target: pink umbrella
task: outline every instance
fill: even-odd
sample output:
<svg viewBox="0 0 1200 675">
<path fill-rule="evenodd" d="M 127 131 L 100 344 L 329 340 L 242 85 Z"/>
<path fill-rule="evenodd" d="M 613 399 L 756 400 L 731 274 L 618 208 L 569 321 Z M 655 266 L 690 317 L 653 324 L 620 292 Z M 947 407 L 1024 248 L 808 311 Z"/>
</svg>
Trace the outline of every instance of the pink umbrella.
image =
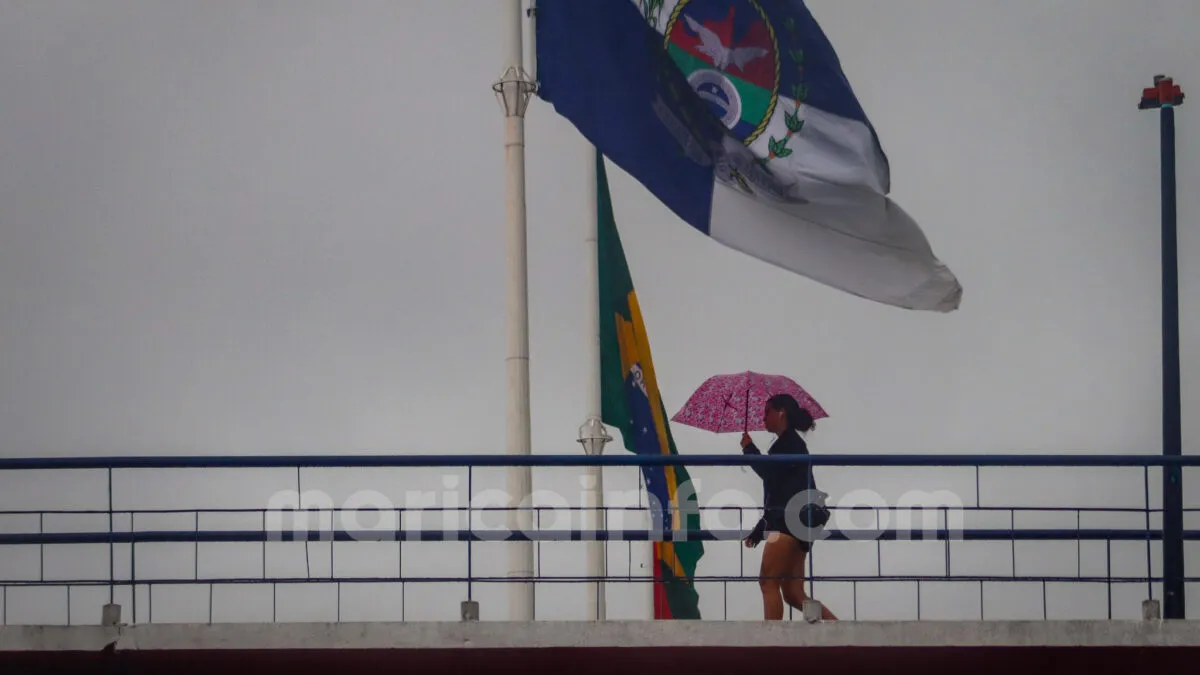
<svg viewBox="0 0 1200 675">
<path fill-rule="evenodd" d="M 824 409 L 798 384 L 789 378 L 778 375 L 768 375 L 748 371 L 743 373 L 713 376 L 707 380 L 696 390 L 683 407 L 671 420 L 683 424 L 717 433 L 764 430 L 761 414 L 768 398 L 776 394 L 784 393 L 792 395 L 802 408 L 806 409 L 815 420 L 829 416 Z M 750 419 L 756 420 L 752 425 Z"/>
</svg>

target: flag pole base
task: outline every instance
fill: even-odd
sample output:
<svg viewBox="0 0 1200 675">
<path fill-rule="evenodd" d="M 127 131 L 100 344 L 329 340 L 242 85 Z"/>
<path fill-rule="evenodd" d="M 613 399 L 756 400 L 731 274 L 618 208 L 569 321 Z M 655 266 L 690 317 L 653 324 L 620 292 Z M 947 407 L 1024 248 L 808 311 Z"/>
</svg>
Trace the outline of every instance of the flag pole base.
<svg viewBox="0 0 1200 675">
<path fill-rule="evenodd" d="M 461 620 L 465 622 L 474 622 L 479 620 L 479 602 L 472 600 L 462 601 L 460 608 Z"/>
<path fill-rule="evenodd" d="M 114 603 L 109 603 L 102 607 L 101 626 L 117 626 L 121 624 L 121 605 Z"/>
<path fill-rule="evenodd" d="M 1142 619 L 1146 621 L 1151 621 L 1162 620 L 1160 601 L 1154 599 L 1147 599 L 1142 602 Z"/>
</svg>

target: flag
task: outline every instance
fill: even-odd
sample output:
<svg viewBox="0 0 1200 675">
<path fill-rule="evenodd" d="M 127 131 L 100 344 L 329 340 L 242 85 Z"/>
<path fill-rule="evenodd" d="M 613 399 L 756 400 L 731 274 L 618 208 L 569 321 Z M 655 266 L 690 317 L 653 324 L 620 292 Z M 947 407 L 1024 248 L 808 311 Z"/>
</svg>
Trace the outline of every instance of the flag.
<svg viewBox="0 0 1200 675">
<path fill-rule="evenodd" d="M 670 431 L 668 419 L 659 391 L 646 330 L 613 215 L 603 157 L 597 152 L 599 301 L 601 354 L 602 421 L 620 430 L 626 450 L 642 455 L 678 454 Z M 653 541 L 652 565 L 656 619 L 700 619 L 698 595 L 692 582 L 697 562 L 703 554 L 702 542 L 692 541 Z M 666 530 L 698 530 L 700 526 L 696 495 L 684 466 L 647 466 L 642 469 L 650 506 L 651 526 L 657 533 Z"/>
<path fill-rule="evenodd" d="M 538 93 L 605 155 L 641 183 L 682 220 L 722 244 L 844 292 L 897 307 L 947 312 L 958 308 L 962 290 L 957 278 L 935 255 L 920 226 L 890 198 L 890 168 L 877 135 L 845 76 L 834 48 L 801 0 L 539 0 L 536 17 Z"/>
</svg>

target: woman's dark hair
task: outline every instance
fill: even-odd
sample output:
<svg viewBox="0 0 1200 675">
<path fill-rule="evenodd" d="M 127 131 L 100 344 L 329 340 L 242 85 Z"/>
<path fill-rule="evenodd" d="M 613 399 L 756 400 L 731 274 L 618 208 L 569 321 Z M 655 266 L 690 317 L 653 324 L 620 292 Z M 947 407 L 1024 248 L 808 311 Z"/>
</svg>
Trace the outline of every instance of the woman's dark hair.
<svg viewBox="0 0 1200 675">
<path fill-rule="evenodd" d="M 799 405 L 795 398 L 789 394 L 783 393 L 771 396 L 768 400 L 768 404 L 774 409 L 783 411 L 789 428 L 805 433 L 815 428 L 815 422 L 811 413 Z"/>
</svg>

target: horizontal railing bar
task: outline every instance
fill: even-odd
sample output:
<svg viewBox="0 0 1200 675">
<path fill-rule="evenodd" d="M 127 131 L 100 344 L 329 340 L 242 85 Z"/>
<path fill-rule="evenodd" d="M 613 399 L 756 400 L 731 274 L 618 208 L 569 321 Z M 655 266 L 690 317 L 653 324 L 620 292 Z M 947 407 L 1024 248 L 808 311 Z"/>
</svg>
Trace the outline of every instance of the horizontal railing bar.
<svg viewBox="0 0 1200 675">
<path fill-rule="evenodd" d="M 601 581 L 608 583 L 655 583 L 655 578 L 647 576 L 622 576 L 600 577 L 572 576 L 547 576 L 411 577 L 278 577 L 194 578 L 149 578 L 132 581 L 125 579 L 114 580 L 119 585 L 175 585 L 182 586 L 236 584 L 282 584 L 393 583 L 494 583 L 498 584 L 525 583 L 585 583 Z M 818 582 L 897 583 L 911 582 L 932 583 L 1051 583 L 1130 584 L 1161 583 L 1162 577 L 1105 577 L 966 575 L 950 577 L 935 575 L 856 576 L 848 575 L 806 575 L 805 579 Z M 57 580 L 0 581 L 0 587 L 20 587 L 107 586 L 111 583 L 108 579 Z M 695 583 L 758 583 L 759 576 L 748 577 L 715 575 L 703 576 L 697 575 L 690 580 Z M 1191 583 L 1200 581 L 1200 577 L 1187 577 L 1184 582 Z"/>
<path fill-rule="evenodd" d="M 735 541 L 748 536 L 748 531 L 734 529 L 682 531 L 630 530 L 625 531 L 541 530 L 526 533 L 484 529 L 464 530 L 339 530 L 206 530 L 45 533 L 18 533 L 0 534 L 0 545 L 118 544 L 143 543 L 243 543 L 288 542 L 472 541 L 479 542 L 529 541 Z M 1029 529 L 899 530 L 830 531 L 824 541 L 942 541 L 946 540 L 981 541 L 1133 541 L 1162 540 L 1162 530 L 1112 529 L 1041 529 Z M 1185 540 L 1200 540 L 1200 530 L 1184 531 Z"/>
<path fill-rule="evenodd" d="M 4 510 L 0 510 L 0 516 L 61 515 L 106 515 L 110 513 L 116 516 L 140 515 L 249 514 L 329 513 L 350 512 L 399 512 L 409 513 L 432 512 L 464 513 L 526 511 L 622 511 L 637 513 L 647 511 L 646 505 L 610 506 L 595 507 L 554 505 L 515 507 L 493 506 L 452 506 L 383 507 L 365 505 L 350 507 L 258 508 L 187 508 L 165 509 L 114 509 Z M 941 512 L 947 510 L 955 512 L 1054 512 L 1155 514 L 1163 512 L 1163 508 L 1123 507 L 1070 507 L 941 505 L 853 505 L 841 506 L 829 504 L 827 508 L 832 511 L 920 511 Z M 701 506 L 696 507 L 699 512 L 736 511 L 762 511 L 760 506 Z M 1200 512 L 1200 508 L 1184 508 L 1184 512 Z"/>
<path fill-rule="evenodd" d="M 595 466 L 741 466 L 807 463 L 826 466 L 883 466 L 996 467 L 1101 467 L 1200 466 L 1200 455 L 1166 456 L 1155 454 L 1092 455 L 1082 454 L 1006 454 L 986 455 L 954 454 L 936 455 L 831 454 L 758 456 L 754 455 L 639 455 L 629 453 L 597 456 L 582 455 L 382 455 L 164 456 L 21 458 L 0 458 L 0 470 L 54 470 L 232 468 L 301 468 L 500 467 L 524 466 L 537 467 Z"/>
</svg>

